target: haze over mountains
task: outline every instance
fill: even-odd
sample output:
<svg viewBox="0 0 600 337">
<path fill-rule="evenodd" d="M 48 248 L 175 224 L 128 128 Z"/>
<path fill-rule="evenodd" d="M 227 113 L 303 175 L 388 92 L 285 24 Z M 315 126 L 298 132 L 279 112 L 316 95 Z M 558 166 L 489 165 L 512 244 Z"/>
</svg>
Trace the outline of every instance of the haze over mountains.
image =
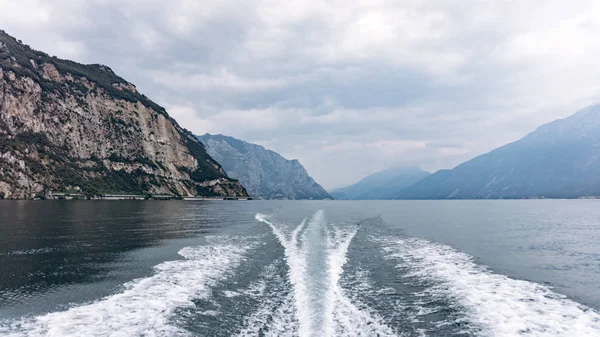
<svg viewBox="0 0 600 337">
<path fill-rule="evenodd" d="M 138 92 L 135 86 L 115 74 L 109 67 L 102 65 L 84 65 L 56 58 L 34 50 L 0 30 L 0 198 L 28 198 L 48 196 L 51 191 L 74 192 L 89 196 L 110 193 L 149 194 L 168 194 L 176 196 L 247 196 L 246 191 L 238 181 L 229 178 L 218 163 L 209 156 L 202 145 L 193 135 L 170 118 L 165 109 Z"/>
<path fill-rule="evenodd" d="M 205 145 L 207 152 L 221 164 L 229 176 L 238 179 L 247 189 L 251 196 L 266 199 L 332 199 L 331 195 L 312 178 L 308 174 L 298 160 L 288 160 L 277 153 L 259 145 L 253 144 L 223 135 L 214 135 L 206 134 L 197 138 Z"/>
<path fill-rule="evenodd" d="M 347 187 L 333 190 L 332 195 L 337 199 L 466 199 L 563 198 L 593 197 L 600 196 L 600 104 L 587 107 L 567 118 L 554 121 L 540 126 L 533 132 L 519 140 L 467 161 L 450 170 L 440 170 L 431 175 L 416 168 L 398 168 L 381 171 L 366 177 L 357 183 Z"/>
<path fill-rule="evenodd" d="M 450 170 L 441 170 L 399 192 L 398 198 L 407 199 L 460 199 L 515 198 L 572 198 L 590 196 L 600 196 L 600 105 L 592 105 L 567 118 L 554 121 L 543 125 L 523 138 L 468 161 Z"/>
<path fill-rule="evenodd" d="M 333 197 L 317 183 L 297 160 L 288 160 L 260 146 L 222 135 L 206 135 L 198 137 L 206 146 L 168 115 L 165 109 L 137 91 L 135 86 L 115 74 L 109 67 L 97 64 L 85 65 L 61 59 L 34 50 L 0 30 L 0 198 L 28 198 L 47 195 L 52 191 L 69 191 L 92 195 L 108 193 L 167 194 L 178 196 L 247 196 L 244 184 L 254 196 L 267 199 L 328 199 Z M 376 173 L 351 186 L 333 191 L 333 196 L 342 199 L 476 199 L 499 198 L 568 198 L 600 196 L 600 105 L 592 105 L 569 117 L 546 124 L 519 140 L 472 159 L 450 170 L 441 170 L 432 174 L 414 168 L 390 169 Z"/>
<path fill-rule="evenodd" d="M 404 188 L 430 175 L 429 172 L 423 171 L 418 168 L 410 167 L 404 168 L 392 168 L 377 172 L 364 178 L 358 182 L 350 186 L 333 190 L 331 194 L 336 199 L 361 200 L 378 199 L 393 199 L 398 197 L 400 191 Z"/>
</svg>

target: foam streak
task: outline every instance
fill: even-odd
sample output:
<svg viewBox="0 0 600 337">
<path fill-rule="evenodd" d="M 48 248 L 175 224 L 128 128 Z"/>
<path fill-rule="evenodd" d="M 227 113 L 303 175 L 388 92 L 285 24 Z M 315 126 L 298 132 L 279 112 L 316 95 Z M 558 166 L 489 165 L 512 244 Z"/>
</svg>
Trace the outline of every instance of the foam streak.
<svg viewBox="0 0 600 337">
<path fill-rule="evenodd" d="M 93 303 L 72 308 L 66 311 L 50 313 L 45 315 L 0 324 L 0 335 L 13 337 L 32 336 L 64 337 L 69 336 L 184 336 L 187 332 L 170 323 L 171 316 L 175 309 L 194 305 L 192 299 L 206 298 L 211 295 L 211 286 L 228 276 L 228 271 L 237 266 L 243 259 L 244 254 L 251 246 L 247 244 L 233 244 L 226 242 L 211 244 L 207 246 L 189 247 L 181 249 L 178 253 L 185 259 L 161 263 L 155 267 L 155 275 L 130 282 L 124 285 L 125 290 L 121 293 L 106 297 Z"/>
<path fill-rule="evenodd" d="M 472 257 L 448 246 L 414 238 L 387 238 L 380 241 L 389 257 L 400 261 L 399 267 L 407 267 L 410 271 L 407 277 L 422 280 L 432 284 L 426 292 L 432 296 L 445 298 L 463 307 L 467 312 L 467 318 L 481 330 L 472 332 L 482 335 L 502 337 L 519 336 L 551 337 L 556 336 L 600 336 L 600 315 L 595 311 L 554 292 L 548 287 L 531 282 L 512 279 L 506 276 L 493 273 L 486 268 L 473 262 Z"/>
</svg>

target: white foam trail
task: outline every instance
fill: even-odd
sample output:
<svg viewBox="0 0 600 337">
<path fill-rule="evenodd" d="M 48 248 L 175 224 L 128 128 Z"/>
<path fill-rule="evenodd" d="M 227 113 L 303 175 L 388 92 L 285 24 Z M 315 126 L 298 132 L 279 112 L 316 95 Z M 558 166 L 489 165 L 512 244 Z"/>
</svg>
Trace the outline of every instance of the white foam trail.
<svg viewBox="0 0 600 337">
<path fill-rule="evenodd" d="M 238 291 L 247 296 L 253 297 L 260 300 L 259 308 L 249 316 L 244 319 L 243 328 L 235 335 L 239 337 L 264 336 L 271 336 L 288 337 L 297 336 L 298 324 L 295 313 L 294 297 L 289 286 L 284 279 L 285 276 L 277 273 L 277 267 L 282 261 L 277 259 L 275 262 L 263 268 L 259 280 L 249 285 L 248 289 Z"/>
<path fill-rule="evenodd" d="M 394 336 L 393 332 L 376 318 L 367 310 L 362 310 L 355 306 L 345 294 L 339 283 L 347 257 L 348 249 L 357 229 L 351 226 L 342 230 L 327 225 L 322 211 L 317 211 L 309 221 L 304 221 L 292 231 L 290 235 L 286 235 L 283 225 L 278 224 L 269 217 L 258 213 L 256 219 L 269 225 L 283 247 L 289 269 L 288 278 L 293 288 L 293 302 L 295 309 L 292 313 L 296 316 L 298 324 L 297 331 L 289 330 L 276 330 L 278 335 L 307 337 L 312 336 L 326 337 L 335 336 Z M 286 322 L 293 322 L 289 311 L 273 317 L 273 326 L 285 327 Z"/>
<path fill-rule="evenodd" d="M 334 336 L 336 332 L 335 318 L 340 319 L 339 311 L 335 312 L 335 308 L 340 308 L 339 304 L 344 303 L 351 303 L 344 294 L 339 284 L 339 281 L 343 272 L 343 268 L 347 261 L 346 255 L 351 241 L 356 233 L 357 229 L 353 228 L 347 231 L 343 231 L 336 229 L 327 236 L 327 248 L 328 252 L 327 257 L 328 283 L 328 290 L 325 299 L 325 312 L 323 313 L 325 321 L 325 336 Z"/>
<path fill-rule="evenodd" d="M 49 247 L 43 247 L 45 248 L 41 248 L 26 250 L 17 250 L 11 251 L 4 253 L 0 253 L 0 256 L 4 256 L 23 255 L 33 255 L 44 254 L 52 252 L 57 249 Z"/>
<path fill-rule="evenodd" d="M 244 320 L 244 328 L 235 336 L 242 337 L 264 336 L 267 337 L 293 337 L 298 336 L 299 324 L 296 315 L 293 292 L 284 292 L 282 301 L 278 302 L 273 299 L 268 299 L 250 316 Z"/>
<path fill-rule="evenodd" d="M 327 297 L 331 312 L 327 312 L 329 325 L 326 330 L 329 336 L 396 336 L 392 329 L 385 325 L 375 312 L 355 299 L 351 300 L 340 285 L 340 280 L 343 273 L 343 268 L 347 261 L 347 252 L 351 241 L 357 232 L 357 228 L 352 228 L 345 230 L 335 229 L 328 237 L 328 245 L 330 253 L 328 254 L 329 278 L 330 282 L 329 293 Z"/>
<path fill-rule="evenodd" d="M 311 325 L 312 317 L 310 309 L 310 301 L 308 295 L 307 284 L 305 278 L 307 266 L 306 255 L 306 251 L 299 245 L 298 238 L 306 223 L 306 219 L 292 231 L 291 235 L 286 235 L 282 226 L 277 225 L 266 216 L 262 214 L 257 214 L 256 219 L 269 225 L 282 246 L 284 247 L 284 253 L 289 269 L 288 274 L 288 278 L 293 287 L 296 312 L 298 318 L 299 324 L 298 332 L 299 336 L 311 336 Z"/>
<path fill-rule="evenodd" d="M 244 258 L 244 253 L 253 245 L 246 243 L 232 243 L 232 238 L 218 244 L 218 239 L 213 238 L 213 243 L 204 246 L 182 248 L 178 253 L 185 259 L 161 263 L 154 268 L 156 272 L 153 276 L 132 281 L 124 285 L 125 290 L 121 293 L 106 297 L 93 303 L 72 308 L 66 311 L 51 313 L 36 317 L 0 323 L 0 335 L 9 337 L 34 336 L 60 337 L 79 336 L 185 336 L 187 332 L 169 323 L 176 308 L 195 306 L 191 300 L 211 297 L 211 287 L 226 277 L 231 269 L 239 265 Z"/>
<path fill-rule="evenodd" d="M 395 332 L 386 325 L 381 317 L 376 312 L 361 301 L 360 298 L 380 297 L 382 292 L 388 291 L 391 289 L 374 289 L 369 276 L 369 272 L 363 269 L 357 269 L 350 277 L 345 280 L 343 290 L 346 295 L 343 305 L 339 305 L 336 315 L 336 321 L 338 321 L 339 335 L 358 335 L 350 333 L 343 334 L 344 331 L 355 331 L 362 332 L 361 336 L 396 336 Z M 387 312 L 388 316 L 394 316 L 395 313 Z M 353 319 L 358 315 L 360 319 Z M 352 312 L 348 315 L 344 312 Z M 350 317 L 354 318 L 348 319 Z"/>
<path fill-rule="evenodd" d="M 472 257 L 448 246 L 414 238 L 388 238 L 376 240 L 382 243 L 390 258 L 400 259 L 402 267 L 408 267 L 411 272 L 408 276 L 428 281 L 434 284 L 426 291 L 431 295 L 448 299 L 466 309 L 469 320 L 481 329 L 480 334 L 486 336 L 504 337 L 521 336 L 543 337 L 568 336 L 580 337 L 587 336 L 600 336 L 600 314 L 591 309 L 555 293 L 545 286 L 531 282 L 512 279 L 506 276 L 493 273 L 486 268 L 474 263 Z"/>
</svg>

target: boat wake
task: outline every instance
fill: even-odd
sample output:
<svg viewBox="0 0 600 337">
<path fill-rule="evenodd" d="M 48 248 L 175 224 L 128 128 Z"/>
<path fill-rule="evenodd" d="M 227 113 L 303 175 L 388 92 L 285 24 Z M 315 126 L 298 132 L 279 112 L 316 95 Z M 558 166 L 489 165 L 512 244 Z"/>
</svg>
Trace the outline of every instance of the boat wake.
<svg viewBox="0 0 600 337">
<path fill-rule="evenodd" d="M 185 259 L 165 262 L 155 266 L 156 273 L 150 277 L 138 279 L 125 284 L 122 292 L 99 300 L 87 305 L 77 306 L 65 311 L 51 313 L 41 316 L 0 323 L 0 335 L 8 337 L 35 336 L 61 337 L 72 336 L 186 336 L 187 332 L 171 322 L 173 312 L 178 308 L 194 306 L 193 300 L 210 297 L 212 287 L 230 275 L 232 270 L 243 261 L 245 253 L 254 246 L 251 242 L 232 237 L 211 237 L 207 246 L 188 247 L 181 249 L 178 253 Z"/>
<path fill-rule="evenodd" d="M 493 273 L 485 267 L 475 263 L 472 257 L 451 247 L 417 238 L 386 237 L 388 238 L 372 238 L 381 245 L 388 258 L 398 260 L 398 269 L 409 269 L 404 276 L 411 284 L 421 283 L 427 287 L 422 295 L 447 301 L 462 308 L 471 328 L 464 332 L 473 335 L 505 337 L 514 336 L 600 336 L 600 314 L 589 308 L 554 292 L 547 286 L 527 281 L 513 279 L 503 275 Z"/>
<path fill-rule="evenodd" d="M 289 269 L 287 277 L 293 289 L 280 308 L 293 307 L 293 310 L 276 312 L 269 327 L 264 327 L 265 335 L 288 336 L 395 336 L 394 332 L 373 312 L 364 308 L 360 308 L 351 301 L 339 284 L 347 258 L 348 248 L 357 231 L 356 227 L 339 228 L 326 223 L 323 212 L 318 210 L 310 220 L 304 220 L 294 229 L 287 234 L 285 224 L 279 224 L 269 216 L 257 214 L 255 219 L 268 224 L 284 249 L 285 259 Z M 287 326 L 284 332 L 276 327 Z"/>
<path fill-rule="evenodd" d="M 377 220 L 367 224 L 371 231 L 358 234 L 358 225 L 330 223 L 321 210 L 311 217 L 290 225 L 268 215 L 256 214 L 261 232 L 257 237 L 209 236 L 205 245 L 184 248 L 179 251 L 182 259 L 157 264 L 154 275 L 127 282 L 119 292 L 87 304 L 73 306 L 68 310 L 0 322 L 0 336 L 231 336 L 299 337 L 370 336 L 490 336 L 499 337 L 520 336 L 543 337 L 570 336 L 600 336 L 600 313 L 554 292 L 547 286 L 494 273 L 487 268 L 474 262 L 472 257 L 449 246 L 411 237 L 377 235 Z"/>
</svg>

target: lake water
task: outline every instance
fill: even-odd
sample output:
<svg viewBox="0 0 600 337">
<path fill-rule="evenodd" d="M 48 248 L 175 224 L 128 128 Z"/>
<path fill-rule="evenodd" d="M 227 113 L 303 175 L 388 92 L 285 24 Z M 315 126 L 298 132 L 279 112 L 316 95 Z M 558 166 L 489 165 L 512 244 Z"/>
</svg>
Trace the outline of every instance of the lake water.
<svg viewBox="0 0 600 337">
<path fill-rule="evenodd" d="M 516 200 L 512 201 L 253 201 L 207 202 L 159 201 L 0 201 L 0 336 L 600 336 L 600 200 Z"/>
</svg>

